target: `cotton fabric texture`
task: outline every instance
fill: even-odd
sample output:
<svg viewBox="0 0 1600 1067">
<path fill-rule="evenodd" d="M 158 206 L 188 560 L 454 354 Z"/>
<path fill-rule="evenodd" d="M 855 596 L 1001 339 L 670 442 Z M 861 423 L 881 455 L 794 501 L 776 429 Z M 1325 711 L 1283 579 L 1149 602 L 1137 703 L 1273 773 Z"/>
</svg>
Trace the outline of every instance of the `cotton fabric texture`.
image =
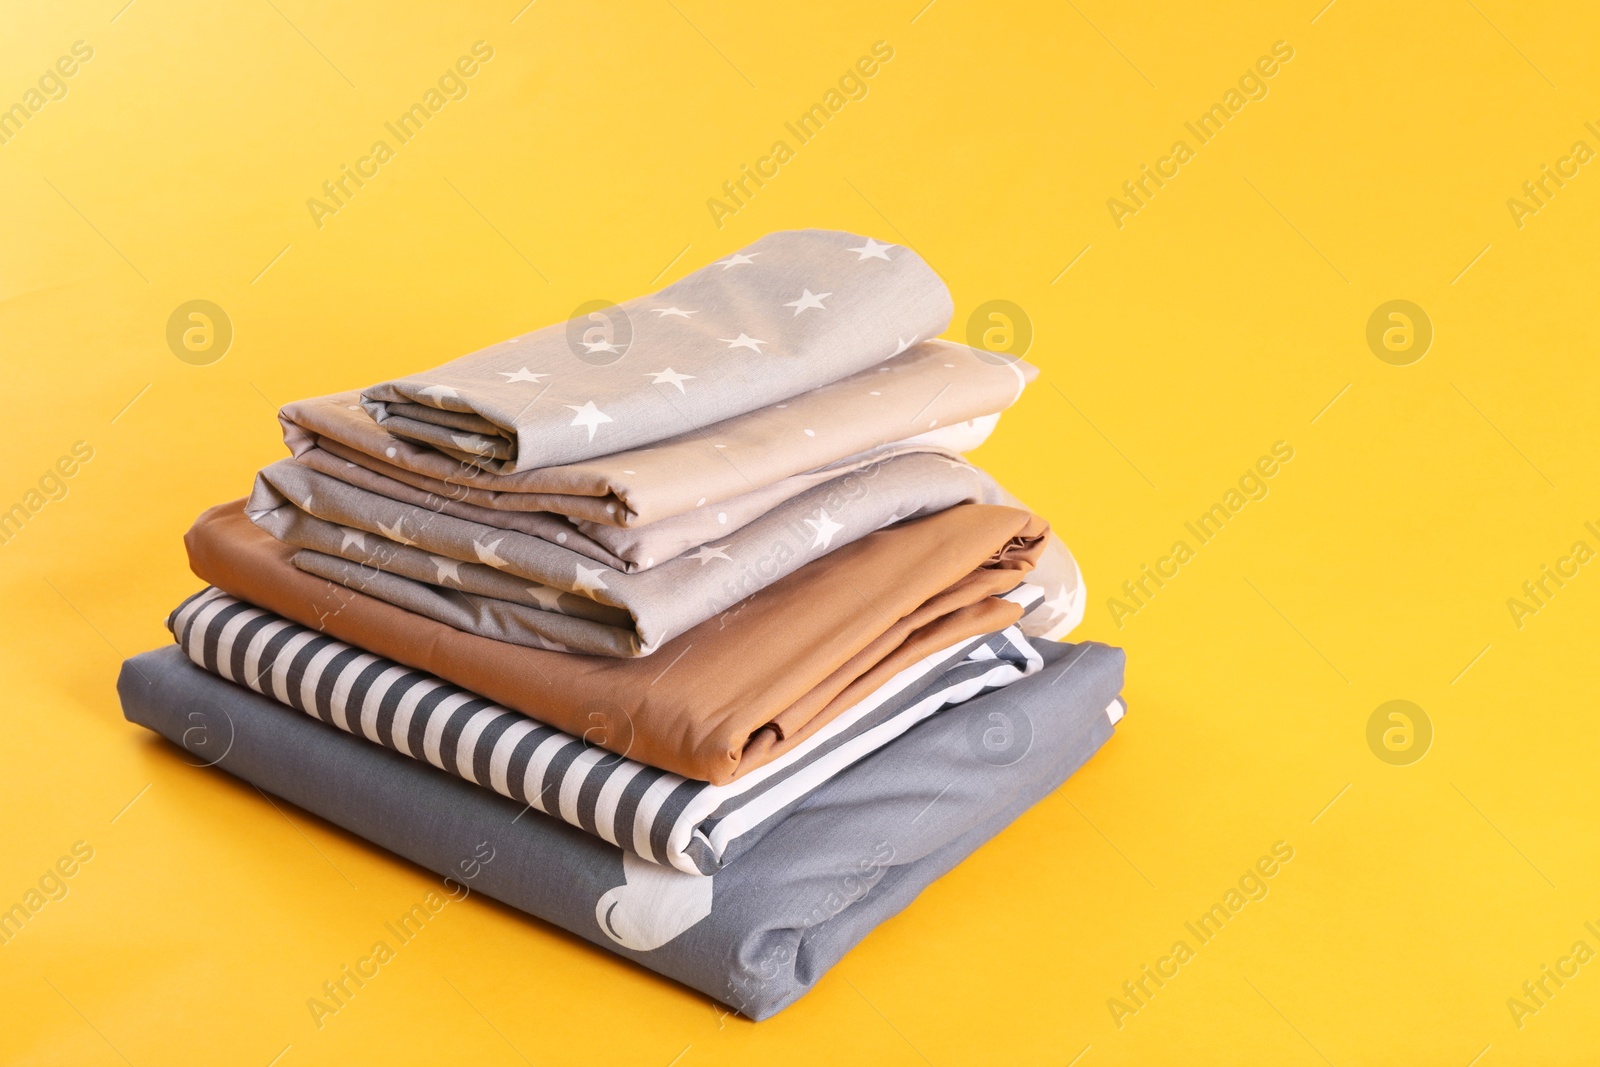
<svg viewBox="0 0 1600 1067">
<path fill-rule="evenodd" d="M 823 483 L 846 477 L 895 455 L 923 451 L 954 457 L 982 443 L 995 416 L 952 428 L 966 437 L 959 450 L 920 441 L 907 441 L 851 456 L 822 468 L 795 475 L 747 493 L 642 526 L 615 526 L 572 519 L 554 512 L 493 509 L 461 499 L 463 488 L 439 483 L 448 496 L 418 488 L 317 448 L 306 450 L 293 460 L 299 465 L 389 499 L 497 529 L 514 531 L 558 544 L 616 570 L 631 574 L 657 566 L 704 544 L 722 539 L 796 496 Z"/>
<path fill-rule="evenodd" d="M 512 473 L 587 459 L 649 444 L 776 403 L 851 375 L 940 333 L 948 326 L 954 305 L 938 275 L 914 251 L 835 231 L 805 230 L 772 233 L 725 260 L 701 268 L 656 293 L 463 356 L 424 373 L 381 383 L 362 391 L 361 405 L 390 432 L 496 473 Z"/>
<path fill-rule="evenodd" d="M 178 644 L 196 665 L 348 732 L 428 763 L 574 825 L 644 859 L 694 874 L 713 874 L 755 843 L 820 785 L 941 709 L 1007 685 L 1040 669 L 1042 658 L 1015 627 L 936 652 L 902 671 L 782 757 L 724 786 L 683 778 L 613 753 L 430 676 L 355 648 L 209 588 L 183 602 L 167 621 Z"/>
<path fill-rule="evenodd" d="M 476 634 L 530 647 L 616 656 L 647 656 L 669 640 L 826 554 L 883 527 L 962 504 L 1001 503 L 1009 498 L 989 476 L 954 456 L 915 452 L 887 457 L 859 471 L 818 485 L 712 544 L 644 571 L 629 573 L 609 568 L 558 542 L 384 497 L 285 459 L 260 472 L 245 514 L 278 539 L 305 550 L 294 557 L 295 566 L 401 605 Z"/>
<path fill-rule="evenodd" d="M 1046 544 L 1046 524 L 1030 513 L 1003 506 L 967 504 L 872 533 L 807 565 L 666 643 L 653 657 L 628 659 L 546 651 L 488 639 L 305 572 L 290 562 L 296 551 L 252 525 L 236 502 L 204 513 L 185 537 L 193 573 L 227 593 L 380 656 L 428 672 L 507 707 L 671 773 L 723 784 L 783 754 L 912 663 L 963 640 L 993 633 L 1017 622 L 1025 607 L 999 597 L 1022 584 Z M 439 600 L 463 597 L 453 590 Z"/>
<path fill-rule="evenodd" d="M 313 448 L 298 457 L 297 463 L 391 500 L 496 529 L 516 532 L 564 547 L 581 556 L 624 573 L 637 573 L 707 544 L 713 544 L 800 492 L 830 483 L 824 504 L 836 493 L 854 496 L 878 463 L 892 456 L 921 450 L 955 459 L 954 453 L 926 445 L 904 442 L 896 446 L 850 458 L 827 468 L 796 476 L 723 504 L 729 511 L 701 509 L 642 527 L 617 527 L 573 521 L 551 513 L 494 510 L 428 493 Z M 1029 579 L 1047 594 L 1018 624 L 1028 636 L 1057 640 L 1064 638 L 1081 622 L 1085 605 L 1082 575 L 1067 547 L 1052 533 Z M 310 571 L 338 580 L 338 574 L 354 571 L 362 578 L 353 587 L 365 590 L 367 581 L 381 581 L 374 568 L 344 568 L 332 560 L 307 555 L 301 558 Z M 450 613 L 445 620 L 471 620 L 483 614 L 460 611 L 464 600 L 438 601 L 412 590 L 412 603 L 439 604 Z M 558 613 L 616 622 L 624 618 L 595 604 L 574 603 Z M 1026 505 L 988 480 L 984 500 L 1024 509 Z M 514 641 L 513 632 L 541 633 L 525 619 L 506 629 L 480 631 L 485 635 Z M 563 606 L 557 591 L 541 594 L 540 607 L 548 611 Z M 601 635 L 609 647 L 627 647 L 628 633 Z M 539 647 L 558 636 L 530 638 L 526 643 Z M 519 585 L 511 590 L 512 605 L 528 590 Z M 436 561 L 418 573 L 439 575 Z M 730 511 L 746 503 L 753 508 L 749 515 Z M 772 492 L 773 503 L 752 500 Z M 510 607 L 494 604 L 495 614 L 507 613 Z M 341 532 L 341 550 L 348 548 Z M 403 589 L 406 583 L 386 583 Z"/>
<path fill-rule="evenodd" d="M 352 392 L 289 403 L 279 411 L 285 442 L 294 457 L 337 477 L 344 463 L 440 497 L 498 511 L 554 513 L 602 527 L 641 527 L 702 509 L 755 517 L 766 508 L 738 498 L 779 486 L 785 480 L 887 446 L 913 441 L 961 453 L 976 447 L 993 427 L 993 416 L 1013 404 L 1038 371 L 1022 361 L 1007 361 L 948 341 L 932 340 L 845 378 L 710 425 L 673 423 L 663 440 L 570 462 L 499 474 L 391 432 L 391 423 L 377 423 Z M 780 491 L 764 498 L 769 505 L 794 494 Z M 390 495 L 381 482 L 364 486 Z M 624 361 L 630 371 L 638 369 L 633 358 Z"/>
<path fill-rule="evenodd" d="M 526 912 L 708 995 L 753 1019 L 765 1019 L 801 997 L 867 933 L 905 908 L 926 887 L 1055 789 L 1109 739 L 1119 706 L 1123 653 L 1103 645 L 1039 645 L 1046 666 L 1038 674 L 940 713 L 826 783 L 736 862 L 710 877 L 691 875 L 639 859 L 593 835 L 430 766 L 331 727 L 201 670 L 172 645 L 126 663 L 118 683 L 125 715 L 214 765 L 436 873 Z M 985 741 L 1003 721 L 1014 743 L 998 750 Z M 476 877 L 460 882 L 466 859 L 478 859 Z"/>
</svg>

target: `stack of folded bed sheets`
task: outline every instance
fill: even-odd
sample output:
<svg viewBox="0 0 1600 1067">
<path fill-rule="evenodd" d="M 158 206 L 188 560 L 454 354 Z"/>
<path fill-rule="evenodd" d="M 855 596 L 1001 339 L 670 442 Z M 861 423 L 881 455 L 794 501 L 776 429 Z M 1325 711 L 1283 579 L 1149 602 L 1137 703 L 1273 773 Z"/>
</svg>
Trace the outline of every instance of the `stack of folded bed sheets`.
<svg viewBox="0 0 1600 1067">
<path fill-rule="evenodd" d="M 1102 645 L 1057 643 L 1082 617 L 1079 568 L 1045 524 L 961 455 L 983 441 L 1036 372 L 1022 361 L 939 340 L 953 309 L 941 279 L 911 250 L 844 233 L 802 230 L 774 234 L 655 293 L 368 389 L 289 404 L 279 415 L 291 456 L 260 471 L 250 497 L 203 513 L 185 538 L 192 570 L 208 585 L 169 616 L 176 645 L 129 660 L 119 684 L 126 715 L 230 772 L 443 875 L 549 921 L 760 1019 L 794 1001 L 864 935 L 1070 775 L 1106 741 L 1121 713 L 1122 652 Z"/>
</svg>

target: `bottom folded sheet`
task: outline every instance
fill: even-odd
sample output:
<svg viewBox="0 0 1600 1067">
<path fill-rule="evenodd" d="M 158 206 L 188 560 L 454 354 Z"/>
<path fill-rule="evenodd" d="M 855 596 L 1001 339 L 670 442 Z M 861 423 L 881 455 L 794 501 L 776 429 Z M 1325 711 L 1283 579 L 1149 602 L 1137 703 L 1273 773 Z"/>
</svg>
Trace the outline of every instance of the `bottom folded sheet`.
<svg viewBox="0 0 1600 1067">
<path fill-rule="evenodd" d="M 1038 643 L 1044 670 L 937 715 L 825 784 L 737 861 L 705 878 L 649 863 L 578 829 L 447 773 L 336 729 L 196 667 L 177 646 L 146 653 L 126 662 L 118 682 L 125 715 L 215 765 L 440 875 L 461 878 L 461 861 L 476 859 L 471 887 L 707 994 L 753 1020 L 767 1018 L 804 994 L 862 938 L 1071 775 L 1108 740 L 1120 715 L 1123 653 L 1106 645 Z"/>
</svg>

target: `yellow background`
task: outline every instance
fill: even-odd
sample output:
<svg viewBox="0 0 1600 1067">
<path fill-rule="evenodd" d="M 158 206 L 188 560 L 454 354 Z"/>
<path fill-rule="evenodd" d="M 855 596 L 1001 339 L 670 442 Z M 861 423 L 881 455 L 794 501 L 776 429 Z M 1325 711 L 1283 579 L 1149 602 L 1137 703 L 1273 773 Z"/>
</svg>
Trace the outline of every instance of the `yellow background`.
<svg viewBox="0 0 1600 1067">
<path fill-rule="evenodd" d="M 96 456 L 1 552 L 5 744 L 0 749 L 0 906 L 9 906 L 79 839 L 95 856 L 0 954 L 0 1060 L 9 1063 L 593 1063 L 1028 1063 L 1543 1064 L 1591 1062 L 1600 1038 L 1600 963 L 1591 962 L 1519 1030 L 1505 1002 L 1600 922 L 1595 654 L 1600 565 L 1591 563 L 1518 629 L 1505 602 L 1600 522 L 1594 344 L 1600 164 L 1591 163 L 1519 230 L 1505 203 L 1600 120 L 1593 11 L 1485 0 L 1235 3 L 1204 12 L 1171 2 L 722 4 L 703 0 L 322 5 L 300 0 L 9 3 L 0 17 L 0 105 L 10 105 L 80 38 L 95 55 L 0 153 L 0 352 L 4 361 L 3 509 L 81 439 Z M 581 301 L 645 293 L 776 228 L 836 227 L 915 247 L 946 276 L 958 306 L 953 338 L 980 302 L 1007 298 L 1028 311 L 1041 377 L 976 458 L 1052 521 L 1082 560 L 1092 597 L 1081 635 L 1128 648 L 1130 718 L 1087 768 L 854 951 L 799 1004 L 761 1026 L 724 1016 L 707 1000 L 485 899 L 454 905 L 319 1031 L 304 1003 L 437 880 L 227 776 L 198 769 L 121 718 L 112 686 L 121 658 L 166 642 L 161 618 L 198 583 L 186 573 L 179 535 L 203 507 L 244 494 L 254 470 L 281 455 L 275 405 L 427 366 L 569 314 Z M 469 87 L 320 230 L 304 205 L 477 39 L 496 49 Z M 1105 602 L 1281 439 L 1296 458 L 1137 615 L 1115 625 Z M 896 51 L 855 101 L 719 230 L 704 204 L 881 39 Z M 1106 1004 L 1280 839 L 1296 854 L 1254 902 L 1120 1030 Z M 1280 39 L 1295 55 L 1228 127 L 1119 230 L 1105 204 Z M 1435 325 L 1433 348 L 1411 367 L 1380 363 L 1364 341 L 1368 315 L 1397 297 L 1419 303 Z M 164 341 L 168 314 L 196 297 L 226 308 L 236 339 L 213 366 L 180 363 Z M 1425 708 L 1436 736 L 1421 762 L 1392 767 L 1367 748 L 1368 715 L 1397 697 Z"/>
</svg>

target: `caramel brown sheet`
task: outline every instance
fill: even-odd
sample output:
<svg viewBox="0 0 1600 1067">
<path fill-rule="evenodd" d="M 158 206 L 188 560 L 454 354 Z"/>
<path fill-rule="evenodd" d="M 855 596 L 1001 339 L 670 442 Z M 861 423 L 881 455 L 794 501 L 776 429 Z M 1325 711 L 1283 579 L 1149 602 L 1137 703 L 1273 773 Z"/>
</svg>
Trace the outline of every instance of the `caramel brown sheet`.
<svg viewBox="0 0 1600 1067">
<path fill-rule="evenodd" d="M 1049 527 L 1027 511 L 995 505 L 963 505 L 868 535 L 802 568 L 667 643 L 648 659 L 622 659 L 524 648 L 469 634 L 301 571 L 289 561 L 296 551 L 250 523 L 239 500 L 205 512 L 185 537 L 193 573 L 225 592 L 377 654 L 432 674 L 638 761 L 693 778 L 723 784 L 787 751 L 900 671 L 933 652 L 1017 622 L 1023 608 L 1000 597 L 1020 584 L 1044 548 Z"/>
</svg>

